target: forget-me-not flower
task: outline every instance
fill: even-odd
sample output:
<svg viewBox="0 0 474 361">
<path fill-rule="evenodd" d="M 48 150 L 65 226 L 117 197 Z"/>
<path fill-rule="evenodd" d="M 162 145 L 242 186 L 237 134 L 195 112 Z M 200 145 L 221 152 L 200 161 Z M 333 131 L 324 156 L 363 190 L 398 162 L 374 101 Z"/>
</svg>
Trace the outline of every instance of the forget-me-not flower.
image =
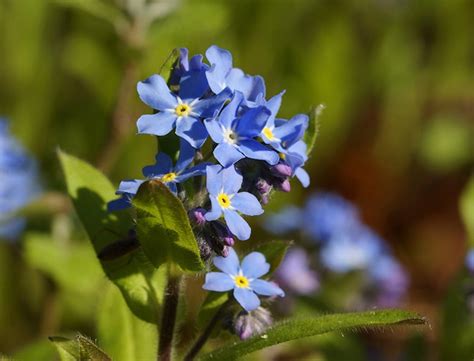
<svg viewBox="0 0 474 361">
<path fill-rule="evenodd" d="M 225 101 L 230 98 L 231 94 L 230 90 L 226 89 L 217 95 L 203 99 L 199 97 L 188 98 L 189 95 L 194 95 L 193 80 L 188 84 L 181 80 L 180 87 L 178 95 L 171 92 L 167 85 L 165 80 L 159 75 L 155 74 L 144 81 L 138 83 L 137 88 L 140 97 L 143 102 L 154 109 L 159 111 L 158 113 L 142 115 L 137 122 L 138 132 L 141 134 L 149 134 L 159 136 L 167 135 L 175 126 L 177 135 L 185 140 L 195 148 L 200 148 L 207 138 L 208 134 L 205 127 L 202 122 L 202 119 L 215 116 L 224 105 Z"/>
<path fill-rule="evenodd" d="M 275 284 L 264 280 L 258 279 L 269 272 L 270 266 L 267 262 L 264 255 L 258 252 L 253 252 L 249 254 L 239 264 L 239 259 L 235 251 L 231 248 L 227 257 L 215 257 L 213 260 L 214 265 L 222 272 L 210 272 L 206 274 L 206 279 L 203 288 L 210 291 L 225 292 L 233 290 L 233 295 L 240 305 L 247 311 L 251 311 L 257 309 L 260 305 L 260 301 L 257 295 L 268 296 L 278 296 L 282 297 L 285 295 L 284 291 Z"/>
<path fill-rule="evenodd" d="M 37 165 L 33 158 L 30 157 L 11 134 L 8 129 L 8 122 L 0 117 L 0 238 L 11 239 L 16 239 L 24 229 L 25 223 L 25 218 L 15 216 L 15 212 L 26 205 L 37 196 L 40 190 L 38 175 Z"/>
<path fill-rule="evenodd" d="M 142 173 L 148 180 L 153 179 L 159 180 L 168 186 L 172 192 L 177 193 L 177 184 L 182 183 L 192 177 L 206 175 L 206 168 L 210 163 L 201 163 L 193 167 L 189 167 L 194 158 L 195 150 L 185 141 L 181 141 L 181 144 L 178 159 L 174 167 L 171 158 L 166 154 L 161 152 L 156 155 L 156 164 L 144 167 Z M 131 204 L 131 200 L 136 194 L 140 185 L 146 180 L 136 179 L 122 181 L 120 184 L 116 194 L 122 196 L 119 199 L 109 202 L 108 209 L 112 211 L 129 208 Z"/>
<path fill-rule="evenodd" d="M 229 166 L 246 157 L 251 159 L 262 160 L 272 165 L 278 163 L 279 157 L 277 153 L 255 139 L 261 132 L 270 114 L 270 112 L 265 107 L 261 106 L 249 109 L 242 115 L 239 114 L 239 108 L 243 100 L 243 94 L 237 91 L 234 96 L 231 102 L 226 106 L 218 117 L 206 120 L 205 125 L 213 141 L 218 144 L 213 153 L 216 159 L 225 167 Z"/>
<path fill-rule="evenodd" d="M 247 192 L 238 192 L 242 186 L 243 178 L 235 169 L 233 166 L 226 168 L 216 165 L 207 167 L 207 188 L 212 206 L 212 208 L 205 216 L 206 220 L 211 221 L 216 220 L 223 215 L 230 230 L 238 239 L 243 240 L 249 239 L 251 232 L 250 226 L 248 224 L 239 213 L 252 216 L 262 214 L 263 210 L 259 202 L 255 196 Z"/>
</svg>

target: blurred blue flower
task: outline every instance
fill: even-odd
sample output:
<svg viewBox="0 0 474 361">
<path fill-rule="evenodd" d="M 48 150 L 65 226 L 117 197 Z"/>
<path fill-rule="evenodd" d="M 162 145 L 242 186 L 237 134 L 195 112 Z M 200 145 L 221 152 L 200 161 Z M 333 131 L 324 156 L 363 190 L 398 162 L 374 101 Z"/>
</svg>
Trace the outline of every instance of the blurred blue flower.
<svg viewBox="0 0 474 361">
<path fill-rule="evenodd" d="M 253 138 L 259 136 L 271 112 L 263 106 L 249 109 L 242 115 L 239 114 L 239 108 L 243 100 L 243 94 L 237 91 L 230 103 L 226 106 L 218 117 L 211 119 L 206 119 L 205 124 L 210 136 L 214 142 L 218 144 L 213 153 L 216 159 L 225 167 L 229 166 L 246 157 L 251 159 L 262 160 L 272 165 L 278 163 L 279 158 L 277 153 Z"/>
<path fill-rule="evenodd" d="M 207 188 L 212 206 L 212 210 L 205 214 L 206 220 L 210 221 L 217 220 L 223 214 L 228 227 L 233 234 L 240 240 L 246 240 L 250 238 L 251 230 L 248 224 L 239 213 L 252 216 L 262 214 L 263 210 L 257 198 L 253 195 L 247 192 L 238 192 L 241 188 L 243 180 L 243 176 L 236 172 L 233 166 L 223 169 L 220 165 L 207 166 Z"/>
<path fill-rule="evenodd" d="M 207 80 L 212 91 L 216 94 L 218 94 L 226 88 L 230 88 L 233 92 L 238 91 L 242 93 L 246 101 L 256 102 L 265 97 L 265 86 L 263 78 L 259 76 L 251 76 L 247 75 L 240 69 L 232 67 L 232 56 L 230 52 L 217 46 L 213 45 L 206 52 L 206 57 L 209 61 L 211 65 L 210 69 L 206 71 Z"/>
<path fill-rule="evenodd" d="M 291 248 L 286 254 L 283 260 L 275 274 L 275 276 L 279 284 L 297 294 L 307 295 L 316 291 L 320 286 L 317 274 L 310 268 L 308 255 L 304 249 L 300 248 Z"/>
<path fill-rule="evenodd" d="M 281 211 L 277 213 L 272 214 L 267 217 L 264 223 L 265 229 L 274 234 L 283 234 L 295 231 L 301 229 L 303 225 L 303 211 L 296 207 L 291 205 L 286 207 Z"/>
<path fill-rule="evenodd" d="M 342 273 L 354 270 L 361 270 L 366 269 L 381 255 L 382 247 L 382 240 L 367 228 L 361 226 L 350 229 L 349 232 L 343 232 L 336 231 L 331 238 L 322 244 L 320 255 L 320 259 L 323 266 L 334 272 Z"/>
<path fill-rule="evenodd" d="M 357 227 L 360 223 L 357 209 L 349 202 L 337 194 L 328 192 L 326 193 L 318 193 L 310 197 L 306 204 L 304 211 L 304 218 L 303 223 L 305 232 L 316 241 L 325 241 L 330 239 L 337 233 L 341 233 L 348 232 L 352 229 Z"/>
<path fill-rule="evenodd" d="M 189 89 L 195 84 L 191 79 L 189 84 L 185 83 L 181 79 L 181 85 L 178 95 L 171 92 L 167 85 L 165 80 L 159 75 L 153 75 L 137 85 L 138 94 L 143 102 L 152 108 L 159 111 L 158 113 L 142 115 L 137 121 L 138 133 L 160 136 L 166 135 L 176 126 L 176 134 L 187 141 L 195 148 L 200 148 L 207 138 L 207 132 L 205 127 L 202 122 L 202 119 L 215 116 L 224 105 L 225 101 L 229 99 L 231 95 L 230 89 L 224 90 L 218 95 L 203 99 L 198 97 L 190 98 L 186 97 L 194 93 L 194 89 Z"/>
<path fill-rule="evenodd" d="M 282 297 L 285 295 L 282 289 L 273 283 L 259 279 L 269 271 L 270 266 L 266 261 L 264 255 L 258 252 L 253 252 L 249 254 L 243 259 L 240 265 L 239 259 L 235 251 L 231 248 L 227 257 L 215 257 L 213 260 L 214 265 L 223 272 L 210 272 L 206 274 L 206 279 L 203 288 L 210 291 L 225 292 L 233 290 L 233 295 L 240 305 L 247 311 L 251 311 L 257 309 L 260 305 L 260 301 L 257 295 L 268 296 L 278 296 Z"/>
<path fill-rule="evenodd" d="M 465 261 L 466 266 L 468 270 L 472 273 L 474 273 L 474 249 L 470 249 L 467 253 Z"/>
<path fill-rule="evenodd" d="M 195 155 L 195 150 L 185 141 L 181 141 L 178 159 L 175 166 L 173 167 L 172 159 L 166 154 L 161 152 L 156 155 L 156 164 L 144 167 L 142 171 L 147 180 L 154 179 L 160 180 L 169 187 L 172 192 L 177 193 L 177 184 L 182 183 L 192 177 L 206 175 L 206 167 L 211 163 L 201 163 L 193 167 L 189 167 L 193 160 Z M 116 194 L 121 196 L 121 198 L 109 202 L 108 207 L 109 211 L 115 211 L 131 207 L 131 200 L 136 194 L 140 185 L 146 180 L 134 179 L 132 180 L 126 180 L 121 182 Z"/>
<path fill-rule="evenodd" d="M 7 120 L 0 118 L 0 238 L 11 239 L 16 239 L 24 229 L 25 223 L 24 218 L 16 217 L 15 213 L 30 202 L 40 192 L 37 165 L 33 158 L 31 158 L 9 132 Z"/>
</svg>

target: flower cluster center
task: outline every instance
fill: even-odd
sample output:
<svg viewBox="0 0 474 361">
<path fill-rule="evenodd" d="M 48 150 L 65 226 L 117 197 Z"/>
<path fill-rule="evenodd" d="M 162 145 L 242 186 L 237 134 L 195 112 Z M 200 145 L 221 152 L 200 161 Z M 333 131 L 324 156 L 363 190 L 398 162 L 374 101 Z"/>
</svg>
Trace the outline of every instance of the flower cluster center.
<svg viewBox="0 0 474 361">
<path fill-rule="evenodd" d="M 176 177 L 176 173 L 172 172 L 171 172 L 167 174 L 166 174 L 161 178 L 163 182 L 167 183 L 173 181 Z"/>
<path fill-rule="evenodd" d="M 267 139 L 271 141 L 275 138 L 273 133 L 272 129 L 268 128 L 269 127 L 264 127 L 262 133 L 263 131 L 263 133 L 266 137 Z"/>
<path fill-rule="evenodd" d="M 217 198 L 218 202 L 221 207 L 225 209 L 230 207 L 231 205 L 231 201 L 230 197 L 226 194 L 224 193 L 220 193 Z"/>
<path fill-rule="evenodd" d="M 234 281 L 237 287 L 242 288 L 248 288 L 249 286 L 249 281 L 245 276 L 239 275 L 234 278 Z"/>
<path fill-rule="evenodd" d="M 175 114 L 178 116 L 187 116 L 191 113 L 192 109 L 191 108 L 188 104 L 182 103 L 177 105 L 175 109 Z"/>
</svg>

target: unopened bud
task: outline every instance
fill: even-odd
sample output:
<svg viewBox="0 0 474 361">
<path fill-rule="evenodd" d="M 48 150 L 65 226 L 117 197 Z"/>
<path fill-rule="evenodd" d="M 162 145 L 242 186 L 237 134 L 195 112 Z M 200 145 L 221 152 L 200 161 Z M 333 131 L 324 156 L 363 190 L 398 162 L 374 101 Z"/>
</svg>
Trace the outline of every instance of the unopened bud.
<svg viewBox="0 0 474 361">
<path fill-rule="evenodd" d="M 276 165 L 271 167 L 270 170 L 273 175 L 284 178 L 289 177 L 292 175 L 292 169 L 288 164 L 280 162 Z"/>
<path fill-rule="evenodd" d="M 291 191 L 291 187 L 289 179 L 284 179 L 283 181 L 276 184 L 277 189 L 284 192 L 289 192 Z"/>
<path fill-rule="evenodd" d="M 213 222 L 212 221 L 212 226 L 218 238 L 226 245 L 231 247 L 235 244 L 235 240 L 233 235 L 229 228 L 224 223 L 217 221 Z"/>
<path fill-rule="evenodd" d="M 199 208 L 194 208 L 189 211 L 188 214 L 189 219 L 195 224 L 199 226 L 203 226 L 206 222 L 205 215 L 207 211 L 203 208 L 197 207 Z"/>
<path fill-rule="evenodd" d="M 259 307 L 255 310 L 250 312 L 244 311 L 240 312 L 237 316 L 234 322 L 234 331 L 236 335 L 240 337 L 241 340 L 245 340 L 249 338 L 263 333 L 271 326 L 272 322 L 272 318 L 270 312 L 266 309 L 262 307 Z"/>
</svg>

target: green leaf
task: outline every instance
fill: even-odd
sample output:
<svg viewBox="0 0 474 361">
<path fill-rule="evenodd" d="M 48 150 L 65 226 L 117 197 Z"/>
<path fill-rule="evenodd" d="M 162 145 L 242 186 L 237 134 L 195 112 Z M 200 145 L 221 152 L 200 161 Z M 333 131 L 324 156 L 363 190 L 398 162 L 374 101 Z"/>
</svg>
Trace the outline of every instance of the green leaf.
<svg viewBox="0 0 474 361">
<path fill-rule="evenodd" d="M 105 291 L 101 302 L 99 306 L 97 324 L 97 331 L 100 344 L 115 361 L 144 360 L 151 360 L 155 359 L 157 352 L 157 346 L 158 334 L 156 325 L 146 323 L 129 312 L 126 304 L 117 289 L 109 286 Z"/>
<path fill-rule="evenodd" d="M 226 345 L 212 352 L 201 357 L 200 361 L 222 360 L 231 361 L 258 350 L 285 342 L 305 337 L 313 336 L 335 331 L 364 329 L 375 327 L 381 327 L 399 325 L 416 325 L 425 324 L 426 320 L 415 313 L 397 310 L 381 310 L 356 313 L 338 314 L 328 315 L 312 318 L 288 321 L 277 324 L 267 331 L 265 335 L 261 335 L 242 342 L 235 342 Z"/>
<path fill-rule="evenodd" d="M 228 293 L 213 292 L 209 292 L 206 298 L 202 304 L 199 312 L 198 321 L 198 325 L 201 327 L 205 327 L 210 320 L 221 306 L 227 301 L 228 297 Z"/>
<path fill-rule="evenodd" d="M 279 240 L 275 241 L 266 242 L 256 247 L 254 251 L 260 252 L 265 255 L 267 262 L 270 263 L 270 270 L 268 273 L 268 275 L 272 274 L 278 267 L 283 259 L 288 249 L 292 245 L 292 241 L 284 241 Z"/>
<path fill-rule="evenodd" d="M 169 81 L 170 79 L 171 74 L 175 68 L 175 67 L 179 65 L 178 63 L 180 59 L 180 49 L 178 48 L 174 48 L 168 56 L 165 61 L 160 68 L 159 73 L 166 81 Z"/>
<path fill-rule="evenodd" d="M 80 347 L 82 353 L 88 356 L 91 361 L 112 361 L 112 359 L 92 341 L 88 338 L 81 335 L 78 335 L 76 339 Z"/>
<path fill-rule="evenodd" d="M 103 274 L 95 257 L 94 251 L 88 243 L 70 242 L 65 244 L 52 240 L 50 235 L 38 233 L 26 233 L 23 245 L 24 256 L 28 264 L 50 276 L 61 288 L 84 294 L 95 292 L 96 288 L 103 278 Z"/>
<path fill-rule="evenodd" d="M 56 347 L 60 357 L 60 361 L 76 361 L 85 359 L 81 355 L 80 347 L 77 341 L 62 337 L 49 337 L 49 339 Z"/>
<path fill-rule="evenodd" d="M 322 103 L 312 109 L 309 115 L 309 121 L 308 128 L 305 133 L 304 140 L 307 145 L 307 154 L 310 155 L 314 147 L 317 137 L 319 133 L 320 125 L 320 116 L 325 107 Z"/>
<path fill-rule="evenodd" d="M 114 187 L 102 173 L 87 163 L 62 151 L 58 152 L 66 180 L 68 192 L 74 204 L 77 214 L 83 225 L 94 247 L 96 254 L 100 253 L 105 247 L 116 242 L 121 234 L 124 238 L 132 226 L 131 218 L 127 212 L 108 212 L 106 206 L 107 202 L 116 198 Z M 113 259 L 101 261 L 102 268 L 110 280 L 116 284 L 119 288 L 129 307 L 137 316 L 148 322 L 156 323 L 158 318 L 159 298 L 159 291 L 161 291 L 161 276 L 149 261 L 140 248 L 117 256 Z"/>
<path fill-rule="evenodd" d="M 136 209 L 137 221 L 137 233 L 145 253 L 156 268 L 166 263 L 176 266 L 184 272 L 200 272 L 204 267 L 196 241 L 186 212 L 180 200 L 161 182 L 154 180 L 142 184 L 133 200 L 133 204 Z"/>
<path fill-rule="evenodd" d="M 474 247 L 474 175 L 471 177 L 462 194 L 460 202 L 460 210 L 461 216 L 465 225 L 468 235 L 470 247 Z"/>
</svg>

